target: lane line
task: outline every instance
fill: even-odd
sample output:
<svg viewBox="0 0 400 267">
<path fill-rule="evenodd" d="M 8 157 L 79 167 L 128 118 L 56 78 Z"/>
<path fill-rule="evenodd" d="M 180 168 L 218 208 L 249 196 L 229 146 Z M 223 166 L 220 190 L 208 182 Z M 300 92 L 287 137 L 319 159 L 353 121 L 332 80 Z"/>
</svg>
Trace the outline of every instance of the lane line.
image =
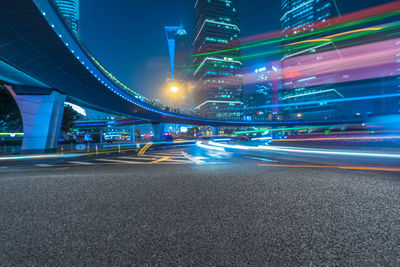
<svg viewBox="0 0 400 267">
<path fill-rule="evenodd" d="M 376 167 L 349 167 L 343 166 L 345 167 L 339 167 L 339 169 L 357 170 L 362 170 L 379 171 L 387 171 L 396 172 L 400 172 L 400 168 L 388 168 L 382 167 L 384 168 Z"/>
<path fill-rule="evenodd" d="M 70 161 L 66 163 L 68 163 L 78 165 L 95 165 L 95 163 L 87 162 L 72 161 Z"/>
<path fill-rule="evenodd" d="M 138 155 L 144 155 L 147 150 L 152 146 L 153 142 L 151 142 L 147 144 L 138 152 Z"/>
<path fill-rule="evenodd" d="M 35 166 L 40 167 L 53 167 L 53 165 L 45 164 L 35 164 Z"/>
<path fill-rule="evenodd" d="M 185 162 L 187 163 L 179 162 L 174 162 L 167 161 L 163 162 L 160 162 L 156 164 L 163 165 L 180 165 L 193 164 L 190 162 Z"/>
<path fill-rule="evenodd" d="M 127 161 L 125 160 L 121 160 L 105 159 L 97 159 L 97 161 L 108 162 L 108 163 L 125 164 L 148 164 L 144 162 Z"/>
<path fill-rule="evenodd" d="M 116 159 L 129 160 L 133 159 L 136 160 L 154 160 L 159 159 L 159 157 L 143 156 L 138 156 L 126 157 L 122 156 L 124 157 L 119 157 Z"/>
<path fill-rule="evenodd" d="M 277 162 L 277 161 L 266 159 L 265 158 L 251 157 L 248 156 L 247 158 L 254 159 L 255 160 L 259 160 L 265 162 Z"/>
<path fill-rule="evenodd" d="M 156 160 L 152 162 L 150 162 L 150 164 L 154 164 L 165 161 L 170 159 L 170 157 L 163 157 L 163 158 Z"/>
<path fill-rule="evenodd" d="M 170 162 L 174 162 L 187 163 L 191 163 L 193 162 L 185 159 L 186 160 L 171 159 L 169 159 L 165 161 Z"/>
<path fill-rule="evenodd" d="M 201 159 L 208 159 L 204 157 L 194 157 L 183 151 L 181 151 L 181 153 L 182 155 L 193 163 L 196 164 L 203 164 L 206 162 Z"/>
<path fill-rule="evenodd" d="M 167 152 L 163 153 L 151 153 L 148 155 L 158 155 L 165 156 L 163 155 L 174 156 L 181 156 L 181 155 L 180 151 L 179 153 L 170 153 Z"/>
<path fill-rule="evenodd" d="M 330 166 L 310 165 L 292 165 L 272 164 L 258 164 L 258 166 L 271 167 L 276 167 L 297 168 L 328 168 L 335 169 L 356 170 L 377 171 L 400 172 L 400 168 L 390 167 L 374 167 L 344 166 Z"/>
</svg>

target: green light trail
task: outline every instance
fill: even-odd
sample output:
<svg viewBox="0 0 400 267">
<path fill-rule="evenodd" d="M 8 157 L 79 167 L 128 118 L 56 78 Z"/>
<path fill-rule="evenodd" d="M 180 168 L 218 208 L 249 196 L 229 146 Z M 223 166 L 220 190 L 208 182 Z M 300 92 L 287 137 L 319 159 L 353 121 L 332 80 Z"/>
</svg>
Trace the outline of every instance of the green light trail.
<svg viewBox="0 0 400 267">
<path fill-rule="evenodd" d="M 394 16 L 400 15 L 400 10 L 396 10 L 385 14 L 378 15 L 371 17 L 357 20 L 338 25 L 325 28 L 312 32 L 296 36 L 292 36 L 287 38 L 282 39 L 281 37 L 276 38 L 253 42 L 233 48 L 224 50 L 210 52 L 193 55 L 190 57 L 196 57 L 215 54 L 219 54 L 233 51 L 238 50 L 242 50 L 256 47 L 260 46 L 271 45 L 269 44 L 279 43 L 283 41 L 293 41 L 301 38 L 313 36 L 319 34 L 328 32 L 334 30 L 342 29 L 371 22 L 382 19 L 385 19 Z"/>
<path fill-rule="evenodd" d="M 312 129 L 331 128 L 345 127 L 349 126 L 348 124 L 346 125 L 342 125 L 324 126 L 308 126 L 310 127 L 305 126 L 301 127 L 283 128 L 271 129 L 253 130 L 247 131 L 239 131 L 234 134 L 236 135 L 240 134 L 255 133 L 264 133 L 268 134 L 270 132 L 284 131 L 293 130 Z M 269 131 L 268 132 L 268 133 L 265 132 Z"/>
</svg>

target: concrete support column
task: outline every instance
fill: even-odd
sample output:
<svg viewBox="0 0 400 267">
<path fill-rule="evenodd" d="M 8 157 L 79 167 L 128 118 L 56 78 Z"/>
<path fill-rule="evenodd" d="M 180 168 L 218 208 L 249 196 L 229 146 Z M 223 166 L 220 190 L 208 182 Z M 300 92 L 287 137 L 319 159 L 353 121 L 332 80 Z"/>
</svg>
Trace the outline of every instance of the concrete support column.
<svg viewBox="0 0 400 267">
<path fill-rule="evenodd" d="M 163 141 L 164 137 L 163 135 L 165 130 L 165 124 L 163 123 L 152 123 L 154 138 L 153 136 L 153 141 L 157 142 L 162 141 Z"/>
<path fill-rule="evenodd" d="M 47 95 L 13 95 L 16 101 L 22 116 L 24 137 L 23 136 L 22 153 L 42 153 L 48 151 L 56 151 L 58 144 L 64 108 L 65 96 L 55 91 L 54 91 Z"/>
<path fill-rule="evenodd" d="M 219 134 L 219 127 L 211 127 L 211 131 L 213 136 L 218 136 Z"/>
<path fill-rule="evenodd" d="M 130 128 L 131 143 L 136 143 L 136 134 L 135 129 L 136 129 L 135 125 L 132 125 Z"/>
</svg>

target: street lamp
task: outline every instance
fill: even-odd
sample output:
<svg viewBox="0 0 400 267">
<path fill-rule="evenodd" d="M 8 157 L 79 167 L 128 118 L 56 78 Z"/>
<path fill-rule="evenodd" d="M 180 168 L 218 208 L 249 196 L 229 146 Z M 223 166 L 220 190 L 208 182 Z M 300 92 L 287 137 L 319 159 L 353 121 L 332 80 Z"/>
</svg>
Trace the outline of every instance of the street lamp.
<svg viewBox="0 0 400 267">
<path fill-rule="evenodd" d="M 179 106 L 177 99 L 177 94 L 179 93 L 180 89 L 176 86 L 172 86 L 171 85 L 170 90 L 173 94 L 174 96 L 174 102 L 175 108 L 178 108 L 178 104 Z"/>
<path fill-rule="evenodd" d="M 176 86 L 172 86 L 170 89 L 172 93 L 176 95 L 179 91 L 179 88 Z"/>
</svg>

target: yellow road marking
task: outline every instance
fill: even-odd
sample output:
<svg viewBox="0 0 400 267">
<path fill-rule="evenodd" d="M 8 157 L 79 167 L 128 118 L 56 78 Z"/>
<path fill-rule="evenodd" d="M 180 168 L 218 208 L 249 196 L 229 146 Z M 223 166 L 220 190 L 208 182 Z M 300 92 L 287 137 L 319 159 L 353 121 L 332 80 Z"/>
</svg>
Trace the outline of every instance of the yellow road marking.
<svg viewBox="0 0 400 267">
<path fill-rule="evenodd" d="M 168 160 L 171 158 L 167 156 L 165 157 L 164 157 L 160 159 L 156 160 L 152 162 L 149 163 L 152 164 L 153 164 Z"/>
<path fill-rule="evenodd" d="M 150 148 L 153 143 L 154 142 L 151 142 L 147 144 L 139 151 L 138 155 L 144 155 L 146 151 Z"/>
</svg>

